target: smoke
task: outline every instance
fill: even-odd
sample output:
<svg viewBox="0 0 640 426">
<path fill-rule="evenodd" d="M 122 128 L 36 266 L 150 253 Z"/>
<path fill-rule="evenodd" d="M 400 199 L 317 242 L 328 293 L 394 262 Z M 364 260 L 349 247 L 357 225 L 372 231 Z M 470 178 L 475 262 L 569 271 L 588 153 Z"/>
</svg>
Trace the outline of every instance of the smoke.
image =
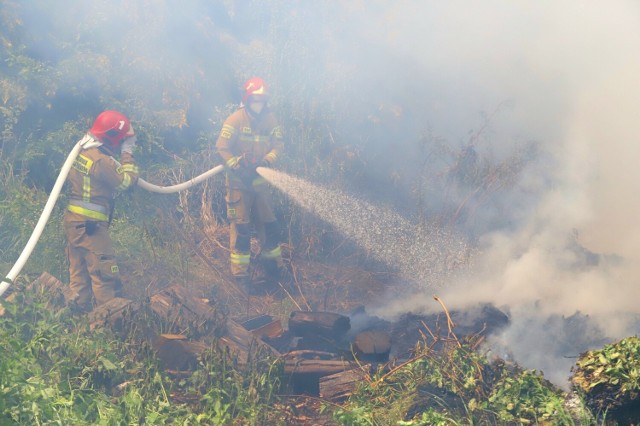
<svg viewBox="0 0 640 426">
<path fill-rule="evenodd" d="M 639 259 L 640 227 L 636 226 L 640 211 L 638 166 L 640 129 L 640 59 L 636 53 L 640 48 L 640 6 L 634 1 L 616 1 L 605 5 L 588 2 L 493 2 L 476 5 L 456 2 L 412 8 L 411 15 L 397 16 L 395 49 L 403 49 L 430 72 L 431 84 L 436 87 L 429 116 L 443 135 L 456 134 L 456 127 L 474 125 L 469 113 L 508 98 L 514 101 L 513 113 L 496 123 L 503 135 L 490 139 L 494 149 L 507 151 L 514 135 L 523 133 L 537 141 L 542 151 L 550 154 L 550 163 L 529 169 L 522 180 L 537 189 L 527 212 L 517 219 L 517 227 L 495 229 L 480 236 L 480 251 L 468 275 L 450 284 L 439 294 L 451 310 L 489 301 L 509 313 L 513 325 L 492 343 L 496 350 L 508 348 L 521 365 L 542 370 L 555 382 L 564 386 L 574 357 L 606 339 L 617 339 L 638 333 Z M 429 295 L 416 295 L 379 309 L 389 314 L 405 310 L 438 310 Z M 583 326 L 576 329 L 570 319 L 579 317 Z"/>
<path fill-rule="evenodd" d="M 102 107 L 126 107 L 137 111 L 140 123 L 190 130 L 189 137 L 216 130 L 215 109 L 237 100 L 235 88 L 255 72 L 272 78 L 275 110 L 303 110 L 320 128 L 331 127 L 330 144 L 355 146 L 353 152 L 363 154 L 362 189 L 382 200 L 406 195 L 398 207 L 403 217 L 408 216 L 407 197 L 416 195 L 411 179 L 426 168 L 433 171 L 442 166 L 427 158 L 416 142 L 426 131 L 454 151 L 465 145 L 490 117 L 488 129 L 473 144 L 480 156 L 506 161 L 522 141 L 536 143 L 538 156 L 522 169 L 513 187 L 500 193 L 496 208 L 479 215 L 473 230 L 480 249 L 468 271 L 438 290 L 450 310 L 489 301 L 509 313 L 513 325 L 494 344 L 509 349 L 523 366 L 541 369 L 560 384 L 568 374 L 566 358 L 602 341 L 636 333 L 635 317 L 640 289 L 640 196 L 640 84 L 640 6 L 635 0 L 606 2 L 562 1 L 423 1 L 415 0 L 355 2 L 202 1 L 175 6 L 170 2 L 129 1 L 124 2 L 67 2 L 62 9 L 50 2 L 35 2 L 38 14 L 21 5 L 26 33 L 32 37 L 32 49 L 51 65 L 51 83 L 42 92 L 70 93 L 58 101 L 81 97 L 101 99 Z M 429 294 L 405 294 L 377 309 L 380 314 L 439 309 Z M 309 131 L 303 125 L 288 130 L 292 151 L 301 152 Z M 569 331 L 564 324 L 576 315 L 583 320 L 582 339 L 567 346 Z M 425 195 L 422 200 L 430 209 L 442 201 Z M 145 116 L 141 104 L 149 106 L 153 113 Z"/>
</svg>

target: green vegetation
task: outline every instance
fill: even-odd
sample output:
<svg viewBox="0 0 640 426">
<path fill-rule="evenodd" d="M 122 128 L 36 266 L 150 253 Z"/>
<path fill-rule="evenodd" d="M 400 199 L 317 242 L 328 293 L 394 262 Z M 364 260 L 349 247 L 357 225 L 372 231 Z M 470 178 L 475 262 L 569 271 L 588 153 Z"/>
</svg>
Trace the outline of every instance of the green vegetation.
<svg viewBox="0 0 640 426">
<path fill-rule="evenodd" d="M 88 324 L 64 308 L 55 308 L 57 295 L 20 288 L 11 302 L 2 301 L 4 313 L 0 318 L 0 424 L 118 424 L 286 425 L 296 418 L 287 389 L 281 361 L 254 350 L 246 366 L 240 367 L 228 353 L 216 349 L 215 343 L 203 353 L 195 370 L 186 375 L 161 369 L 146 335 L 176 331 L 151 312 L 144 310 L 123 322 L 123 329 L 98 328 L 90 330 Z M 476 350 L 478 341 L 436 338 L 433 342 L 418 342 L 408 360 L 400 364 L 382 366 L 369 378 L 358 385 L 348 399 L 340 404 L 323 402 L 316 413 L 337 425 L 546 425 L 627 425 L 637 392 L 638 338 L 630 338 L 583 355 L 576 365 L 573 381 L 578 393 L 568 394 L 545 380 L 541 372 L 526 370 L 498 359 L 488 359 Z M 569 403 L 570 395 L 581 397 Z"/>
<path fill-rule="evenodd" d="M 382 372 L 369 383 L 361 387 L 345 406 L 335 411 L 334 416 L 341 424 L 354 425 L 364 424 L 379 425 L 471 425 L 490 424 L 509 425 L 532 424 L 565 425 L 588 424 L 589 414 L 586 409 L 571 413 L 564 405 L 566 394 L 544 379 L 542 373 L 522 369 L 515 365 L 509 365 L 500 360 L 490 361 L 472 349 L 470 344 L 452 345 L 437 353 L 423 345 L 417 345 L 413 360 L 390 372 Z M 403 419 L 399 424 L 396 419 Z"/>
<path fill-rule="evenodd" d="M 629 415 L 628 410 L 635 414 L 635 419 L 640 411 L 640 405 L 637 400 L 640 393 L 640 339 L 635 336 L 605 346 L 599 350 L 590 351 L 582 355 L 573 368 L 572 384 L 575 390 L 581 394 L 590 409 L 598 413 L 607 413 L 611 417 L 619 414 L 624 417 Z"/>
<path fill-rule="evenodd" d="M 242 375 L 234 366 L 232 360 L 214 351 L 206 351 L 196 373 L 186 378 L 176 379 L 159 369 L 151 348 L 137 334 L 142 325 L 133 326 L 120 336 L 105 328 L 91 330 L 66 310 L 51 310 L 47 294 L 34 295 L 28 292 L 17 296 L 16 302 L 4 304 L 6 311 L 0 320 L 0 423 L 28 425 L 63 424 L 86 425 L 159 424 L 281 424 L 272 406 L 279 385 L 278 364 L 266 358 L 257 359 Z"/>
</svg>

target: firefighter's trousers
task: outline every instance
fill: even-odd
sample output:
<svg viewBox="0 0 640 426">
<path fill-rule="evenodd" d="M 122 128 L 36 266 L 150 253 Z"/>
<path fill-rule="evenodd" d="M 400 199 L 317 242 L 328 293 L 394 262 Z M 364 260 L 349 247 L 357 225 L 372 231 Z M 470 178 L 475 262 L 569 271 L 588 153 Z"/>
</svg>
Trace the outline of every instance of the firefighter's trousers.
<svg viewBox="0 0 640 426">
<path fill-rule="evenodd" d="M 81 222 L 64 220 L 64 226 L 68 244 L 67 251 L 69 262 L 70 284 L 70 294 L 68 302 L 72 302 L 78 305 L 83 310 L 91 310 L 93 296 L 97 305 L 101 305 L 115 297 L 121 296 L 122 285 L 120 280 L 119 271 L 111 239 L 108 232 L 108 222 L 94 221 Z"/>
<path fill-rule="evenodd" d="M 226 201 L 227 205 L 227 217 L 230 222 L 230 263 L 231 273 L 235 276 L 243 276 L 247 274 L 250 265 L 251 249 L 250 243 L 252 223 L 255 227 L 261 244 L 261 257 L 268 263 L 280 268 L 283 264 L 279 238 L 279 227 L 274 213 L 272 199 L 269 187 L 263 179 L 257 179 L 250 188 L 236 184 L 232 181 L 228 180 Z"/>
</svg>

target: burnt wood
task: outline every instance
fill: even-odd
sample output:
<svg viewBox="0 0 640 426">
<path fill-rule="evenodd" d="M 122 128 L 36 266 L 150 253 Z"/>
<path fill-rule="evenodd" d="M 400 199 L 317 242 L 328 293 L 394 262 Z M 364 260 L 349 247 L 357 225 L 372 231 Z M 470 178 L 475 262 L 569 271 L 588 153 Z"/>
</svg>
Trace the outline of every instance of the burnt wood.
<svg viewBox="0 0 640 426">
<path fill-rule="evenodd" d="M 341 402 L 350 396 L 358 385 L 369 380 L 370 376 L 370 365 L 363 365 L 363 366 L 342 372 L 319 378 L 319 396 L 324 399 L 335 402 Z"/>
<path fill-rule="evenodd" d="M 26 287 L 27 293 L 33 292 L 37 296 L 42 295 L 46 295 L 47 301 L 47 307 L 52 308 L 61 308 L 65 306 L 65 301 L 69 299 L 71 292 L 69 286 L 64 284 L 56 278 L 47 272 L 43 272 L 37 279 L 29 283 Z M 18 293 L 11 292 L 6 298 L 7 301 L 14 302 Z M 31 300 L 27 300 L 26 303 L 31 303 Z"/>
<path fill-rule="evenodd" d="M 195 370 L 198 365 L 198 359 L 201 353 L 205 351 L 209 346 L 201 342 L 195 341 L 189 341 L 186 336 L 173 334 L 161 334 L 153 341 L 152 345 L 158 356 L 162 368 L 166 370 L 181 371 Z"/>
<path fill-rule="evenodd" d="M 304 337 L 313 337 L 320 336 L 338 340 L 342 338 L 350 328 L 350 321 L 348 317 L 339 314 L 327 312 L 313 312 L 295 311 L 291 313 L 288 324 L 288 328 L 295 336 Z"/>
<path fill-rule="evenodd" d="M 319 381 L 322 377 L 338 373 L 355 368 L 357 365 L 353 362 L 341 360 L 301 360 L 291 359 L 285 361 L 284 370 L 285 375 L 289 377 L 289 385 L 291 386 L 293 393 L 298 394 L 319 395 Z"/>
<path fill-rule="evenodd" d="M 387 362 L 391 348 L 391 337 L 388 332 L 371 330 L 359 333 L 355 338 L 352 344 L 352 350 L 356 357 L 358 359 L 362 361 L 379 362 Z"/>
<path fill-rule="evenodd" d="M 250 331 L 256 336 L 262 338 L 268 338 L 273 339 L 281 336 L 284 331 L 280 320 L 275 320 L 269 315 L 263 315 L 246 321 L 241 324 L 244 328 Z"/>
<path fill-rule="evenodd" d="M 200 299 L 192 297 L 184 287 L 177 285 L 166 289 L 151 297 L 150 304 L 152 310 L 157 314 L 182 329 L 188 330 L 192 339 L 208 345 L 214 342 L 236 360 L 240 366 L 246 365 L 248 361 L 250 352 L 254 349 L 262 351 L 266 355 L 278 356 L 279 352 L 265 343 L 259 338 L 238 323 L 229 318 L 225 318 L 210 304 Z"/>
<path fill-rule="evenodd" d="M 330 375 L 352 369 L 358 365 L 358 364 L 352 361 L 341 360 L 303 359 L 305 360 L 293 359 L 289 359 L 285 361 L 284 372 L 287 374 L 317 374 L 321 376 Z"/>
<path fill-rule="evenodd" d="M 215 307 L 201 299 L 193 297 L 187 289 L 180 285 L 174 285 L 163 290 L 150 297 L 149 306 L 154 313 L 167 321 L 167 323 L 173 325 L 171 332 L 180 332 L 188 329 L 190 332 L 190 337 L 197 339 L 210 339 L 221 334 L 220 324 L 224 324 L 224 318 L 218 312 Z"/>
<path fill-rule="evenodd" d="M 249 355 L 252 350 L 261 351 L 263 356 L 280 356 L 279 352 L 233 320 L 227 319 L 223 334 L 218 340 L 218 345 L 222 348 L 228 350 L 230 355 L 236 358 L 238 364 L 242 366 L 246 365 L 249 359 Z"/>
<path fill-rule="evenodd" d="M 98 306 L 92 311 L 87 314 L 87 317 L 90 325 L 90 329 L 93 330 L 99 327 L 108 327 L 117 332 L 122 331 L 127 316 L 130 316 L 139 309 L 140 304 L 125 298 L 116 297 L 103 304 Z"/>
</svg>

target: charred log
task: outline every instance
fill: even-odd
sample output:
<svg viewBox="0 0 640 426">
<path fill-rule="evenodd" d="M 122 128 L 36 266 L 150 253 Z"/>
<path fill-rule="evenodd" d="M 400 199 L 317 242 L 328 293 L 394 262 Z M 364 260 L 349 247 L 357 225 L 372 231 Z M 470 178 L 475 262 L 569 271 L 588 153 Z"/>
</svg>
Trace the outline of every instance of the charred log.
<svg viewBox="0 0 640 426">
<path fill-rule="evenodd" d="M 227 319 L 223 334 L 218 340 L 218 345 L 222 348 L 227 350 L 232 356 L 236 358 L 239 365 L 243 366 L 247 364 L 249 360 L 249 356 L 252 351 L 256 350 L 260 352 L 265 356 L 280 356 L 279 352 L 239 324 L 230 319 Z"/>
<path fill-rule="evenodd" d="M 387 332 L 371 330 L 359 333 L 355 338 L 352 344 L 352 351 L 357 359 L 363 362 L 384 362 L 388 361 L 391 348 L 391 337 Z"/>
<path fill-rule="evenodd" d="M 134 313 L 140 308 L 140 304 L 124 298 L 114 298 L 97 307 L 87 315 L 91 330 L 101 327 L 108 327 L 117 332 L 121 332 L 125 331 L 125 325 Z"/>
<path fill-rule="evenodd" d="M 149 307 L 155 314 L 164 319 L 167 323 L 172 325 L 171 332 L 180 333 L 184 330 L 189 330 L 191 338 L 195 339 L 216 337 L 222 335 L 223 330 L 220 325 L 225 323 L 224 316 L 212 305 L 200 299 L 194 298 L 185 287 L 178 285 L 173 285 L 150 297 Z"/>
<path fill-rule="evenodd" d="M 359 384 L 363 383 L 370 380 L 370 365 L 366 365 L 357 368 L 323 377 L 319 378 L 319 395 L 321 398 L 335 402 L 342 402 L 350 396 Z"/>
<path fill-rule="evenodd" d="M 290 377 L 290 384 L 294 393 L 318 396 L 320 391 L 319 382 L 320 378 L 326 376 L 342 372 L 356 368 L 358 364 L 354 362 L 341 359 L 336 359 L 337 355 L 333 353 L 318 351 L 305 350 L 291 352 L 285 355 L 284 373 Z"/>
<path fill-rule="evenodd" d="M 24 293 L 28 294 L 41 295 L 46 295 L 47 303 L 47 307 L 52 308 L 61 308 L 65 305 L 65 301 L 69 299 L 70 293 L 69 285 L 65 285 L 55 277 L 44 271 L 38 278 L 27 285 Z M 19 293 L 11 292 L 6 298 L 7 301 L 14 301 Z"/>
<path fill-rule="evenodd" d="M 343 338 L 346 333 L 350 328 L 350 321 L 348 317 L 339 314 L 327 312 L 311 312 L 295 311 L 291 313 L 288 326 L 289 329 L 294 335 L 302 337 L 312 337 L 321 336 L 336 340 Z"/>
<path fill-rule="evenodd" d="M 249 331 L 251 331 L 256 337 L 274 339 L 282 336 L 284 331 L 280 320 L 274 320 L 270 315 L 261 315 L 261 316 L 245 321 L 241 325 Z"/>
<path fill-rule="evenodd" d="M 152 345 L 160 361 L 160 365 L 164 370 L 181 371 L 192 371 L 196 369 L 198 365 L 198 359 L 201 353 L 205 351 L 209 346 L 201 342 L 189 341 L 186 336 L 182 335 L 168 334 L 161 334 L 154 340 Z"/>
</svg>

